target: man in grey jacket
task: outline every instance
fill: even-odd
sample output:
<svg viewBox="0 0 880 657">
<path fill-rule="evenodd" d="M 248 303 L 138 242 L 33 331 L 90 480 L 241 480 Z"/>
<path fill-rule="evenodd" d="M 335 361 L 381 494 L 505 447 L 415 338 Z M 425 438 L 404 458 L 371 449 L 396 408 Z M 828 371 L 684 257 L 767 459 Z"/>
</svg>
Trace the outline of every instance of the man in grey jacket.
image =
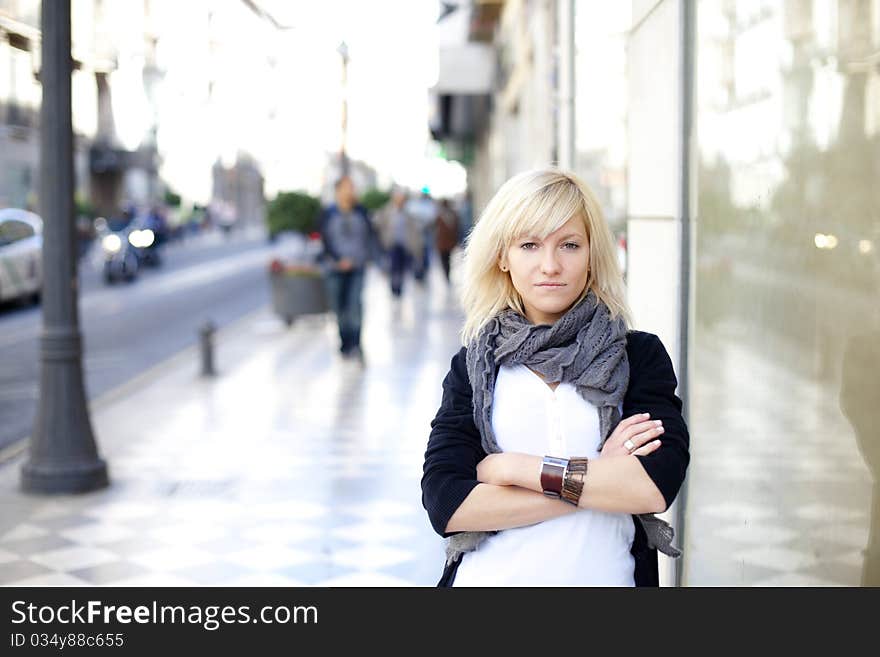
<svg viewBox="0 0 880 657">
<path fill-rule="evenodd" d="M 362 317 L 362 298 L 365 270 L 374 248 L 375 237 L 366 209 L 357 203 L 354 185 L 350 177 L 344 175 L 335 184 L 336 203 L 331 205 L 323 212 L 320 223 L 320 230 L 324 247 L 323 260 L 327 270 L 325 280 L 329 303 L 336 315 L 341 343 L 340 350 L 344 357 L 363 360 L 360 340 Z"/>
</svg>

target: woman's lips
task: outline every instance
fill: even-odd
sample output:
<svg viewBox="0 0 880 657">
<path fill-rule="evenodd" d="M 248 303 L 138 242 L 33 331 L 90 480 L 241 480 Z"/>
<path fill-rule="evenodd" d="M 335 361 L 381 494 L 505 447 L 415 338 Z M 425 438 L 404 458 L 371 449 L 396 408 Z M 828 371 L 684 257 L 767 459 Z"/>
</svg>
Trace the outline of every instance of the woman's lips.
<svg viewBox="0 0 880 657">
<path fill-rule="evenodd" d="M 535 286 L 542 287 L 553 288 L 562 287 L 566 285 L 563 283 L 539 283 Z"/>
</svg>

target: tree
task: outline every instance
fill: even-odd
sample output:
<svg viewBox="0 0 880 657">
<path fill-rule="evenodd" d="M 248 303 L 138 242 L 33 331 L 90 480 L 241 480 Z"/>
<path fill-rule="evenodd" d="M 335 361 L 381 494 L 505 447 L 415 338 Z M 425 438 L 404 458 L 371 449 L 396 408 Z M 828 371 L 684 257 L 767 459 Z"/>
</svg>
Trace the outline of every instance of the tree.
<svg viewBox="0 0 880 657">
<path fill-rule="evenodd" d="M 365 191 L 360 200 L 361 204 L 369 211 L 372 212 L 384 206 L 390 199 L 390 193 L 376 188 L 372 188 Z"/>
<path fill-rule="evenodd" d="M 166 188 L 164 195 L 164 202 L 167 206 L 179 208 L 181 204 L 181 196 L 170 189 Z"/>
<path fill-rule="evenodd" d="M 321 207 L 319 199 L 304 192 L 295 191 L 291 192 L 280 192 L 269 204 L 267 215 L 267 219 L 270 236 L 273 237 L 284 231 L 293 231 L 307 234 L 316 230 Z"/>
</svg>

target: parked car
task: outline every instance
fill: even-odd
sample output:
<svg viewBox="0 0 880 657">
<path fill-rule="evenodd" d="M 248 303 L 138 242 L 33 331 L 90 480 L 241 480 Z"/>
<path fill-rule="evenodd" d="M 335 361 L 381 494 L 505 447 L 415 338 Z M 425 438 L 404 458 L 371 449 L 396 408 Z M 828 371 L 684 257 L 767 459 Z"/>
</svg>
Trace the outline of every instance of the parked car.
<svg viewBox="0 0 880 657">
<path fill-rule="evenodd" d="M 39 216 L 26 210 L 15 208 L 0 209 L 0 301 L 26 298 L 38 303 L 41 295 L 43 283 L 42 261 L 43 223 Z"/>
</svg>

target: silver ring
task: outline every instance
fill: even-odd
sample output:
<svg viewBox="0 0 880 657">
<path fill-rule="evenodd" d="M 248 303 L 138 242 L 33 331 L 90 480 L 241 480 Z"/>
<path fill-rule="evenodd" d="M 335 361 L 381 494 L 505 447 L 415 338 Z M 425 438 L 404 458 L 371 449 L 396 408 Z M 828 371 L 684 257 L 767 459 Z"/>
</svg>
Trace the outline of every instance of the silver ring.
<svg viewBox="0 0 880 657">
<path fill-rule="evenodd" d="M 631 439 L 627 439 L 623 444 L 623 445 L 631 454 L 636 448 L 636 446 Z"/>
</svg>

